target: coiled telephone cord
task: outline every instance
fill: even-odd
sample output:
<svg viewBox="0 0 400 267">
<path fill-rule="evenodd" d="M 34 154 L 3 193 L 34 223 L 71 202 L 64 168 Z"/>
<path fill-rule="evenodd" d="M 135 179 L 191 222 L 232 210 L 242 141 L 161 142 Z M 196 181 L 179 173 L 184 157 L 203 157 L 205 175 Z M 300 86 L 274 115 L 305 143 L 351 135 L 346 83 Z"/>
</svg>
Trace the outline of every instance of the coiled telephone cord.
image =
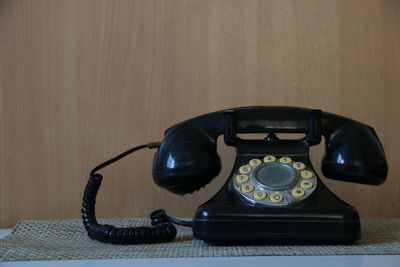
<svg viewBox="0 0 400 267">
<path fill-rule="evenodd" d="M 101 185 L 103 177 L 102 175 L 96 172 L 101 169 L 130 154 L 141 149 L 146 148 L 150 149 L 159 147 L 160 143 L 158 142 L 135 147 L 97 166 L 90 172 L 90 176 L 84 192 L 82 207 L 81 212 L 84 226 L 90 238 L 97 240 L 101 242 L 116 244 L 129 244 L 154 243 L 171 242 L 175 237 L 177 232 L 174 224 L 191 227 L 193 222 L 185 221 L 170 217 L 161 209 L 155 211 L 150 214 L 150 217 L 152 226 L 148 227 L 117 227 L 106 224 L 99 224 L 96 218 L 95 213 L 96 196 Z"/>
</svg>

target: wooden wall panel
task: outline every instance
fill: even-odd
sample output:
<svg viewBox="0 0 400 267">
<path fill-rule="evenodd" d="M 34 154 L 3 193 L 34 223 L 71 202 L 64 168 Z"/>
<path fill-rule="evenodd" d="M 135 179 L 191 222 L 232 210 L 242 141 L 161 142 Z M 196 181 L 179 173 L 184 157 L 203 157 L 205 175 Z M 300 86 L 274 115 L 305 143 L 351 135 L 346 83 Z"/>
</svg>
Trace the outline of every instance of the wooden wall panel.
<svg viewBox="0 0 400 267">
<path fill-rule="evenodd" d="M 331 181 L 326 181 L 334 192 L 358 208 L 363 217 L 400 217 L 399 143 L 400 117 L 400 2 L 395 0 L 309 1 L 149 1 L 66 1 L 53 0 L 22 1 L 1 0 L 0 8 L 0 227 L 10 227 L 19 219 L 79 218 L 82 192 L 91 167 L 132 146 L 161 139 L 164 130 L 175 123 L 197 115 L 226 108 L 251 105 L 291 105 L 318 108 L 353 118 L 374 126 L 386 150 L 390 170 L 387 182 L 378 187 Z M 234 150 L 220 143 L 219 150 L 223 159 L 223 170 L 220 176 L 198 193 L 182 197 L 173 195 L 157 187 L 151 179 L 152 151 L 146 151 L 125 159 L 104 171 L 105 181 L 99 196 L 98 215 L 105 217 L 123 217 L 146 216 L 157 207 L 163 207 L 173 216 L 192 216 L 196 207 L 213 195 L 225 180 L 234 160 Z M 323 149 L 322 145 L 312 149 L 312 160 L 317 168 Z"/>
</svg>

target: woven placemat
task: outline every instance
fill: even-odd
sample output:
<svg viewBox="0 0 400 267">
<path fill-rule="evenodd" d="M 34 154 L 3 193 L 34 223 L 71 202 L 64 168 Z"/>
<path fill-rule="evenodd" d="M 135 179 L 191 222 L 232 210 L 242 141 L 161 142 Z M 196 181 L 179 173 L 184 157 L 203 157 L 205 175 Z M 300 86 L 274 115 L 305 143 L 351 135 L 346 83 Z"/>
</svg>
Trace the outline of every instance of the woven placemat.
<svg viewBox="0 0 400 267">
<path fill-rule="evenodd" d="M 299 255 L 364 255 L 368 254 L 379 255 L 400 254 L 400 219 L 368 219 L 362 221 L 362 240 L 353 245 L 336 245 L 332 244 L 316 245 L 267 245 L 245 246 L 221 246 L 212 245 L 193 239 L 191 229 L 177 226 L 178 233 L 177 238 L 171 243 L 135 245 L 115 245 L 100 243 L 89 238 L 79 219 L 70 219 L 72 220 L 22 221 L 17 224 L 10 235 L 0 240 L 0 260 L 4 261 L 23 260 L 56 260 L 79 259 L 109 259 L 132 258 L 193 257 L 246 256 L 266 256 L 271 255 L 276 256 Z M 103 219 L 99 222 L 121 226 L 132 226 L 149 225 L 149 219 Z"/>
</svg>

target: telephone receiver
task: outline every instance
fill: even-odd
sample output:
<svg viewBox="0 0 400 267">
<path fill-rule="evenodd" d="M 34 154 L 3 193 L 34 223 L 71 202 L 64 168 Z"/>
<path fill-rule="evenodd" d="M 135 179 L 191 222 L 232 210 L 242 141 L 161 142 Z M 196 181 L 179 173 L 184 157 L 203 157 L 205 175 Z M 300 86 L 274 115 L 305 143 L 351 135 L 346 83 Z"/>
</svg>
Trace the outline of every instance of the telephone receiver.
<svg viewBox="0 0 400 267">
<path fill-rule="evenodd" d="M 353 242 L 360 239 L 360 222 L 357 210 L 337 197 L 326 187 L 313 168 L 309 156 L 309 147 L 319 144 L 323 135 L 325 139 L 325 153 L 321 162 L 322 173 L 327 178 L 356 183 L 375 185 L 382 184 L 386 179 L 388 168 L 383 148 L 373 128 L 357 121 L 320 110 L 295 107 L 277 107 L 256 106 L 230 109 L 214 112 L 187 120 L 173 126 L 166 130 L 162 141 L 133 148 L 101 164 L 92 170 L 84 192 L 82 214 L 83 222 L 90 238 L 103 242 L 117 244 L 155 243 L 172 241 L 176 235 L 175 224 L 192 227 L 194 237 L 210 243 L 329 242 Z M 164 210 L 157 210 L 150 215 L 152 227 L 117 227 L 98 223 L 95 216 L 95 201 L 103 176 L 97 172 L 102 168 L 140 149 L 147 148 L 158 148 L 154 156 L 153 169 L 153 179 L 157 185 L 175 194 L 182 195 L 196 191 L 208 184 L 221 171 L 221 161 L 217 151 L 217 138 L 222 134 L 226 145 L 236 147 L 236 158 L 232 171 L 223 187 L 209 200 L 198 208 L 192 221 L 185 221 L 169 217 Z M 283 140 L 278 137 L 276 133 L 297 133 L 304 134 L 303 138 Z M 265 133 L 266 137 L 262 139 L 243 139 L 237 135 L 251 133 Z"/>
</svg>

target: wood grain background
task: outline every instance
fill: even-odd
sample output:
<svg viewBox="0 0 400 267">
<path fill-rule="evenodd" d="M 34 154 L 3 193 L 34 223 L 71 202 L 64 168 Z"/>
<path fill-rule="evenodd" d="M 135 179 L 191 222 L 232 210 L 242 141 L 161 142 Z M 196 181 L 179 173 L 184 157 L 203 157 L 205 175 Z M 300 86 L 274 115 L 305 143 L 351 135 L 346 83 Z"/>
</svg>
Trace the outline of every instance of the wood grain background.
<svg viewBox="0 0 400 267">
<path fill-rule="evenodd" d="M 0 0 L 0 227 L 9 227 L 21 219 L 76 218 L 80 216 L 80 203 L 89 170 L 97 164 L 133 146 L 161 139 L 166 128 L 185 119 L 215 110 L 248 105 L 290 105 L 318 108 L 362 121 L 375 127 L 385 148 L 390 168 L 387 183 L 377 187 L 326 180 L 331 190 L 359 209 L 362 217 L 400 217 L 399 145 L 400 117 L 400 1 L 395 0 L 235 1 L 171 1 L 66 1 L 51 0 L 23 1 Z M 234 160 L 234 150 L 220 143 L 219 151 L 223 159 L 223 172 L 209 186 L 197 193 L 182 197 L 173 195 L 155 185 L 151 177 L 153 151 L 145 151 L 123 160 L 104 171 L 105 180 L 98 199 L 98 215 L 102 217 L 142 217 L 159 207 L 165 208 L 171 216 L 192 216 L 196 207 L 212 196 L 225 180 Z M 313 165 L 319 169 L 322 146 L 312 149 Z"/>
</svg>

